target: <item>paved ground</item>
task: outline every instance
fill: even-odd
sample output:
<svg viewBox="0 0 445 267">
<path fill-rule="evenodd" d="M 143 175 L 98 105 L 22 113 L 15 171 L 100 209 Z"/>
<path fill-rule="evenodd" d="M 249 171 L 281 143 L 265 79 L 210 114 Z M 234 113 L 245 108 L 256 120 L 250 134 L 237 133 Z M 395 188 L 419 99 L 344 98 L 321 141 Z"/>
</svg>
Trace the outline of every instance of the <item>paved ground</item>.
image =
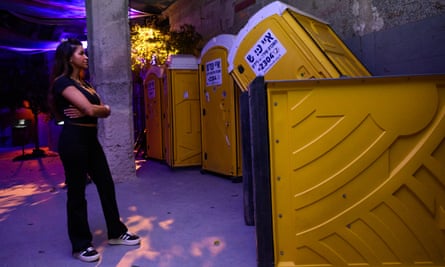
<svg viewBox="0 0 445 267">
<path fill-rule="evenodd" d="M 114 246 L 107 245 L 105 224 L 94 184 L 88 186 L 87 191 L 90 226 L 93 232 L 95 246 L 102 256 L 100 261 L 93 263 L 84 263 L 72 258 L 66 230 L 65 195 L 63 170 L 58 155 L 49 151 L 46 157 L 21 161 L 13 161 L 14 157 L 21 155 L 21 149 L 11 151 L 0 151 L 0 266 L 17 267 L 88 266 L 155 267 L 256 267 L 256 247 L 254 226 L 245 226 L 243 215 L 243 204 L 242 183 L 234 183 L 230 180 L 211 174 L 201 174 L 199 168 L 190 168 L 173 170 L 163 163 L 152 161 L 138 161 L 137 180 L 116 184 L 117 197 L 122 219 L 131 230 L 142 237 L 142 244 L 136 247 Z M 31 153 L 32 149 L 28 148 L 24 153 Z"/>
</svg>

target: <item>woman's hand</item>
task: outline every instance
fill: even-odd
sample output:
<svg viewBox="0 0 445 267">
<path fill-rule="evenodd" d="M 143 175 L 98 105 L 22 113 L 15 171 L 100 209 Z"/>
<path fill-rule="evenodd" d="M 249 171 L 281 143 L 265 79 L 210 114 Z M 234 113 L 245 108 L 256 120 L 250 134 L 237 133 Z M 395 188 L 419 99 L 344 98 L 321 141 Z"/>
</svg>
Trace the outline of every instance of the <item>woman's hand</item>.
<svg viewBox="0 0 445 267">
<path fill-rule="evenodd" d="M 75 107 L 72 106 L 64 110 L 64 113 L 67 117 L 72 118 L 79 118 L 85 116 L 85 114 L 80 111 L 80 110 Z"/>
</svg>

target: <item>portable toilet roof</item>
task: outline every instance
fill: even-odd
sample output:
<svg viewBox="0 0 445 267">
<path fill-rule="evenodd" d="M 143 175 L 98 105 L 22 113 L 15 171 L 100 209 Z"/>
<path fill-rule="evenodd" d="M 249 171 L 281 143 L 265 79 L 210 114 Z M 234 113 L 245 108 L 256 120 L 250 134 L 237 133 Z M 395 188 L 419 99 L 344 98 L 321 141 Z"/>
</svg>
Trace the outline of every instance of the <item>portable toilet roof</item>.
<svg viewBox="0 0 445 267">
<path fill-rule="evenodd" d="M 145 76 L 144 80 L 147 79 L 148 75 L 153 74 L 158 78 L 162 78 L 163 77 L 164 69 L 163 67 L 155 65 L 153 65 L 152 64 L 145 74 Z"/>
<path fill-rule="evenodd" d="M 334 32 L 328 23 L 296 8 L 279 1 L 275 1 L 265 6 L 252 16 L 236 36 L 234 43 L 228 55 L 229 71 L 242 90 L 247 90 L 247 86 L 258 76 L 264 76 L 269 80 L 336 78 L 344 76 L 355 77 L 360 76 L 370 76 L 369 72 Z"/>
<path fill-rule="evenodd" d="M 178 54 L 174 55 L 170 55 L 167 60 L 165 64 L 168 69 L 184 69 L 193 70 L 198 69 L 198 61 L 196 57 L 192 55 L 186 54 Z"/>
<path fill-rule="evenodd" d="M 229 53 L 234 43 L 235 39 L 236 36 L 232 34 L 220 34 L 210 39 L 203 48 L 201 52 L 200 59 L 199 57 L 198 63 L 201 64 L 202 56 L 204 55 L 211 49 L 218 46 L 224 47 Z"/>
</svg>

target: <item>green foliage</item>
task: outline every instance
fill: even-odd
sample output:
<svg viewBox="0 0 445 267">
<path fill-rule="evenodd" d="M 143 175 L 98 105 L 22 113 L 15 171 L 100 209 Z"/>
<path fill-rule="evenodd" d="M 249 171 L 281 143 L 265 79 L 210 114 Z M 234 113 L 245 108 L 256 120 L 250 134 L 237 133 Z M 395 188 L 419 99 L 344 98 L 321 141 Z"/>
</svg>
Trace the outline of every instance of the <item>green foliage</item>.
<svg viewBox="0 0 445 267">
<path fill-rule="evenodd" d="M 137 23 L 131 27 L 131 46 L 132 70 L 143 68 L 148 65 L 161 65 L 165 63 L 169 55 L 176 54 L 192 54 L 198 57 L 199 53 L 198 48 L 203 39 L 201 35 L 197 33 L 193 25 L 185 24 L 180 26 L 179 30 L 170 30 L 168 18 L 162 18 L 155 16 L 147 18 L 144 24 L 147 26 L 141 26 Z"/>
<path fill-rule="evenodd" d="M 181 28 L 177 31 L 171 31 L 168 45 L 174 48 L 178 51 L 178 54 L 192 54 L 196 56 L 199 56 L 198 46 L 203 40 L 202 36 L 197 32 L 196 33 L 194 25 L 185 24 L 179 27 Z"/>
</svg>

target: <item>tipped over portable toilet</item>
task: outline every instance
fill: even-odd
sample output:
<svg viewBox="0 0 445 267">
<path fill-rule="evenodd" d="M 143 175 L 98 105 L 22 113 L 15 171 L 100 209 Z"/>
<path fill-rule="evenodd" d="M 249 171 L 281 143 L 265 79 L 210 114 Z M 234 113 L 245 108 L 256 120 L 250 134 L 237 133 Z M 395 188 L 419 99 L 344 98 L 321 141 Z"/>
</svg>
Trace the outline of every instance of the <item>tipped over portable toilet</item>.
<svg viewBox="0 0 445 267">
<path fill-rule="evenodd" d="M 229 54 L 229 72 L 244 92 L 256 76 L 264 76 L 266 80 L 286 80 L 322 78 L 335 78 L 347 76 L 353 77 L 362 76 L 370 76 L 369 72 L 340 39 L 326 22 L 283 3 L 276 1 L 264 7 L 251 17 L 248 22 L 238 33 L 233 46 Z"/>
<path fill-rule="evenodd" d="M 222 34 L 211 39 L 204 47 L 201 53 L 199 65 L 201 116 L 202 156 L 202 170 L 208 171 L 228 176 L 235 178 L 241 175 L 242 167 L 239 128 L 239 104 L 238 100 L 240 91 L 236 86 L 232 78 L 228 72 L 228 63 L 227 58 L 235 37 L 234 35 Z"/>
<path fill-rule="evenodd" d="M 445 263 L 445 75 L 420 75 L 416 76 L 364 77 L 310 80 L 264 81 L 263 77 L 257 77 L 249 87 L 249 102 L 251 114 L 251 137 L 255 183 L 256 226 L 258 266 L 271 267 L 382 266 L 421 266 L 442 267 Z"/>
<path fill-rule="evenodd" d="M 199 86 L 198 73 L 198 59 L 192 55 L 171 55 L 166 63 L 162 99 L 162 118 L 164 157 L 167 164 L 171 167 L 197 166 L 201 165 L 201 137 L 200 114 Z"/>
<path fill-rule="evenodd" d="M 144 85 L 144 90 L 146 122 L 146 154 L 148 158 L 162 160 L 164 159 L 163 155 L 162 138 L 163 135 L 162 130 L 161 95 L 162 94 L 163 78 L 164 71 L 162 67 L 158 66 L 150 66 L 150 68 L 147 72 L 143 83 Z"/>
</svg>

